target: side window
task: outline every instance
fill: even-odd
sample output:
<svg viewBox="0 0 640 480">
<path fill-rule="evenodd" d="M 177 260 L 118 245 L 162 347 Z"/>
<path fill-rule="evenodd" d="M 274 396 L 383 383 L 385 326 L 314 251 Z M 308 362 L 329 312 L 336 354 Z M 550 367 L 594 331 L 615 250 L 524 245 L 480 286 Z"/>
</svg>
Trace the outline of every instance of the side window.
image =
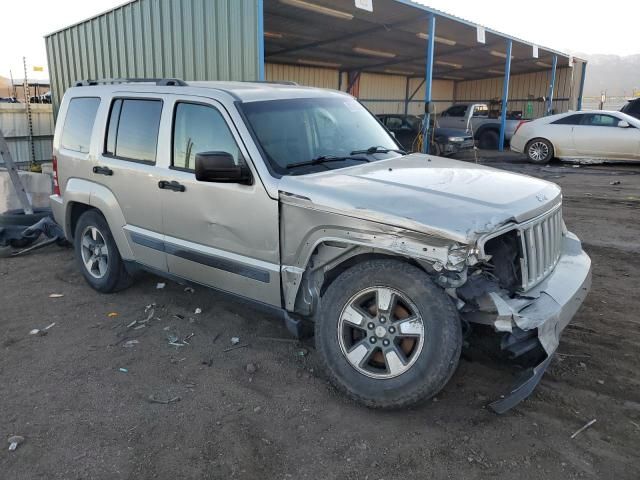
<svg viewBox="0 0 640 480">
<path fill-rule="evenodd" d="M 553 122 L 552 123 L 552 124 L 561 125 L 580 125 L 582 120 L 583 114 L 577 114 L 573 115 L 570 115 L 559 119 Z"/>
<path fill-rule="evenodd" d="M 392 117 L 388 117 L 386 121 L 386 125 L 389 130 L 398 130 L 402 128 L 403 123 L 401 118 L 390 116 Z"/>
<path fill-rule="evenodd" d="M 590 115 L 585 115 L 582 124 L 589 126 L 612 127 L 617 127 L 619 120 L 615 117 L 609 115 L 601 114 L 588 114 Z"/>
<path fill-rule="evenodd" d="M 79 97 L 71 99 L 68 108 L 62 133 L 61 144 L 62 148 L 82 153 L 89 153 L 91 135 L 96 115 L 100 102 L 100 98 Z"/>
<path fill-rule="evenodd" d="M 176 105 L 174 117 L 173 138 L 173 151 L 172 166 L 177 168 L 195 170 L 195 154 L 202 152 L 225 152 L 232 155 L 236 164 L 239 165 L 242 161 L 239 149 L 226 122 L 218 110 L 210 106 L 181 102 Z"/>
<path fill-rule="evenodd" d="M 476 105 L 475 107 L 474 105 L 473 117 L 488 117 L 489 113 L 488 108 L 486 105 Z"/>
<path fill-rule="evenodd" d="M 162 109 L 162 100 L 134 99 L 115 99 L 111 108 L 105 144 L 105 154 L 128 160 L 150 163 L 155 163 L 159 127 Z"/>
<path fill-rule="evenodd" d="M 464 117 L 466 113 L 468 107 L 465 105 L 456 105 L 458 106 L 453 106 L 451 107 L 443 113 L 443 116 L 456 117 Z"/>
</svg>

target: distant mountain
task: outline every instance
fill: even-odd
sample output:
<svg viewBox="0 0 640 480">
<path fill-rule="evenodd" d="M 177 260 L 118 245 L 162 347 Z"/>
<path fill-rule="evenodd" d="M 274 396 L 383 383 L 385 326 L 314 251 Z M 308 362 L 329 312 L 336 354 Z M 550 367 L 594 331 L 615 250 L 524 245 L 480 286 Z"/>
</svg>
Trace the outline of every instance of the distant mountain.
<svg viewBox="0 0 640 480">
<path fill-rule="evenodd" d="M 640 54 L 621 57 L 616 55 L 600 55 L 576 54 L 577 57 L 586 59 L 588 61 L 584 95 L 587 96 L 599 96 L 602 91 L 606 91 L 608 97 L 623 96 L 628 97 L 632 96 L 634 92 L 640 92 Z"/>
</svg>

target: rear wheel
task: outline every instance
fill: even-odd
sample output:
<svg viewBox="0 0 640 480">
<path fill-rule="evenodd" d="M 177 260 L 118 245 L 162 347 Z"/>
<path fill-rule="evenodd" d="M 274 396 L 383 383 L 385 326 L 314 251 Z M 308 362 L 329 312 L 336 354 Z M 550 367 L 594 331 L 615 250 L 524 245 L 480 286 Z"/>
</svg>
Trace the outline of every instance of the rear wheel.
<svg viewBox="0 0 640 480">
<path fill-rule="evenodd" d="M 541 138 L 531 140 L 527 145 L 526 150 L 527 157 L 530 162 L 538 164 L 546 164 L 553 158 L 554 152 L 553 146 L 548 140 Z"/>
<path fill-rule="evenodd" d="M 95 290 L 105 293 L 111 293 L 130 286 L 131 278 L 125 267 L 115 242 L 104 217 L 96 210 L 88 210 L 80 216 L 75 230 L 74 241 L 75 256 L 84 278 Z"/>
<path fill-rule="evenodd" d="M 427 274 L 416 267 L 397 260 L 384 259 L 361 263 L 345 271 L 330 285 L 322 299 L 321 314 L 315 325 L 316 345 L 333 384 L 352 398 L 370 407 L 381 408 L 396 408 L 408 406 L 431 397 L 440 391 L 456 369 L 460 354 L 462 339 L 460 323 L 455 308 L 444 292 L 433 284 Z"/>
<path fill-rule="evenodd" d="M 480 149 L 494 150 L 498 148 L 499 140 L 499 136 L 497 132 L 493 130 L 486 130 L 481 132 L 478 138 L 478 145 Z"/>
</svg>

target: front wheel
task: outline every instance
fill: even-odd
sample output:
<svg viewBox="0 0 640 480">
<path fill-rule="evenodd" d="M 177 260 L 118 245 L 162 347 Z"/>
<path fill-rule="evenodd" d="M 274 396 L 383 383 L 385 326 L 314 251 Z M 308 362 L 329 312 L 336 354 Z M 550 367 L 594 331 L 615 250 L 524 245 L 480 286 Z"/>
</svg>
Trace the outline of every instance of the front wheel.
<svg viewBox="0 0 640 480">
<path fill-rule="evenodd" d="M 526 147 L 526 154 L 530 162 L 537 164 L 546 164 L 553 158 L 554 152 L 552 144 L 547 139 L 539 138 L 530 141 Z"/>
<path fill-rule="evenodd" d="M 316 345 L 333 384 L 352 398 L 367 406 L 377 408 L 397 408 L 409 406 L 436 395 L 445 385 L 457 367 L 462 343 L 461 327 L 457 312 L 447 295 L 433 283 L 427 274 L 413 265 L 393 259 L 382 259 L 360 263 L 341 273 L 328 288 L 321 300 L 321 313 L 315 327 Z"/>
</svg>

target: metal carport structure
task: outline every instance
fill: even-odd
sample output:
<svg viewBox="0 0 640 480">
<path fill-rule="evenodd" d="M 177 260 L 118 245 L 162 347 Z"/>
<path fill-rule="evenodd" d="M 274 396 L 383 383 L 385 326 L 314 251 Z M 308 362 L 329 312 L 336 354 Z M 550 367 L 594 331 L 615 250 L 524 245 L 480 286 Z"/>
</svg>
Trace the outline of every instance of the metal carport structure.
<svg viewBox="0 0 640 480">
<path fill-rule="evenodd" d="M 342 0 L 261 0 L 264 46 L 261 50 L 265 56 L 260 62 L 330 68 L 336 71 L 338 87 L 357 95 L 356 85 L 364 72 L 401 76 L 405 78 L 405 114 L 410 102 L 422 101 L 427 119 L 431 110 L 433 80 L 449 80 L 455 84 L 492 79 L 502 79 L 501 104 L 508 107 L 502 108 L 500 149 L 503 145 L 505 120 L 509 103 L 509 84 L 512 76 L 548 72 L 548 81 L 545 86 L 545 102 L 544 113 L 550 113 L 553 107 L 558 69 L 572 69 L 578 63 L 582 63 L 582 71 L 577 74 L 583 78 L 585 62 L 569 55 L 510 36 L 408 0 L 375 0 L 371 2 L 354 2 Z M 581 102 L 583 81 L 581 77 L 577 104 Z M 416 95 L 423 85 L 423 98 L 416 100 Z M 370 10 L 356 7 L 360 4 L 369 3 Z M 412 85 L 412 79 L 419 79 L 418 86 Z M 516 99 L 520 103 L 531 98 Z M 364 99 L 373 102 L 385 99 Z M 484 99 L 467 99 L 478 102 Z M 562 98 L 569 103 L 569 98 Z"/>
<path fill-rule="evenodd" d="M 83 79 L 110 78 L 180 78 L 186 80 L 296 81 L 302 84 L 349 91 L 375 113 L 393 108 L 399 113 L 428 113 L 455 102 L 501 101 L 503 114 L 513 105 L 526 105 L 529 117 L 541 116 L 552 110 L 563 111 L 580 107 L 586 63 L 569 55 L 516 38 L 407 0 L 132 0 L 118 7 L 45 36 L 55 111 L 66 88 Z"/>
</svg>

